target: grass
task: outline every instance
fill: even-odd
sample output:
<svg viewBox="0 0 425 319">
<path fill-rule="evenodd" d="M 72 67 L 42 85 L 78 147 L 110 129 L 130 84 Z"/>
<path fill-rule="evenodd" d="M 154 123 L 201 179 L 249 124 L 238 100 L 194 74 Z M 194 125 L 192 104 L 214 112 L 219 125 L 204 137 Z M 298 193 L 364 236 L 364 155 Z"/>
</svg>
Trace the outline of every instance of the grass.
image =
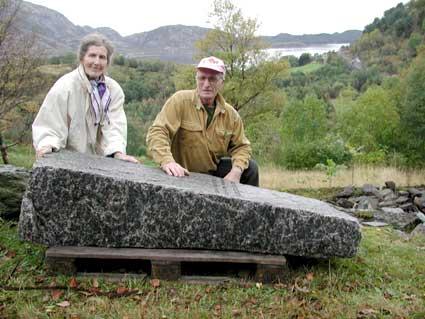
<svg viewBox="0 0 425 319">
<path fill-rule="evenodd" d="M 9 160 L 10 164 L 16 166 L 20 167 L 31 168 L 34 162 L 35 158 L 35 152 L 31 145 L 23 145 L 19 144 L 14 146 L 10 148 L 8 148 L 8 152 Z"/>
<path fill-rule="evenodd" d="M 361 166 L 357 166 L 347 169 L 341 169 L 337 171 L 336 175 L 329 179 L 325 171 L 315 170 L 286 170 L 278 167 L 270 166 L 261 167 L 260 176 L 260 185 L 265 188 L 282 190 L 283 189 L 289 190 L 294 189 L 318 189 L 334 187 L 342 187 L 351 185 L 360 187 L 367 183 L 378 185 L 384 185 L 385 181 L 394 181 L 397 186 L 415 186 L 424 184 L 425 178 L 425 170 L 403 170 L 393 167 Z"/>
<path fill-rule="evenodd" d="M 324 66 L 324 64 L 313 62 L 303 66 L 295 67 L 294 67 L 290 69 L 290 73 L 293 73 L 300 72 L 305 74 L 310 73 L 316 71 Z"/>
<path fill-rule="evenodd" d="M 357 256 L 351 259 L 333 259 L 316 264 L 288 270 L 287 276 L 283 282 L 272 285 L 264 285 L 252 282 L 245 282 L 217 285 L 191 285 L 179 282 L 155 282 L 147 280 L 129 280 L 117 283 L 80 277 L 54 276 L 47 275 L 43 266 L 44 247 L 19 241 L 15 224 L 0 221 L 0 318 L 279 318 L 425 318 L 425 238 L 402 239 L 392 228 L 364 228 L 362 242 Z"/>
<path fill-rule="evenodd" d="M 172 282 L 128 279 L 118 283 L 81 277 L 51 276 L 45 271 L 43 258 L 46 247 L 19 241 L 16 224 L 0 220 L 0 318 L 217 318 L 418 318 L 425 318 L 425 237 L 407 239 L 391 228 L 362 228 L 363 237 L 357 256 L 350 259 L 335 258 L 331 260 L 289 269 L 283 282 L 272 285 L 250 282 L 229 283 L 214 286 L 208 285 L 191 285 L 180 282 Z M 262 185 L 277 189 L 291 189 L 293 193 L 323 199 L 330 198 L 336 189 L 322 188 L 314 189 L 314 179 L 323 180 L 321 186 L 330 186 L 323 172 L 296 172 L 284 171 L 268 167 L 261 170 Z M 356 182 L 362 184 L 360 173 L 364 174 L 365 181 L 381 184 L 377 176 L 393 180 L 402 186 L 402 173 L 386 168 L 372 170 L 356 168 Z M 10 150 L 11 163 L 20 166 L 31 166 L 35 153 L 28 147 L 19 146 Z M 332 185 L 350 183 L 340 175 L 352 176 L 350 171 L 340 172 L 332 181 Z M 410 183 L 423 183 L 423 172 L 411 172 Z"/>
<path fill-rule="evenodd" d="M 59 77 L 64 74 L 69 72 L 72 71 L 73 67 L 67 64 L 61 64 L 55 65 L 51 64 L 47 64 L 39 67 L 39 69 L 42 73 L 47 75 L 51 75 L 58 78 Z"/>
</svg>

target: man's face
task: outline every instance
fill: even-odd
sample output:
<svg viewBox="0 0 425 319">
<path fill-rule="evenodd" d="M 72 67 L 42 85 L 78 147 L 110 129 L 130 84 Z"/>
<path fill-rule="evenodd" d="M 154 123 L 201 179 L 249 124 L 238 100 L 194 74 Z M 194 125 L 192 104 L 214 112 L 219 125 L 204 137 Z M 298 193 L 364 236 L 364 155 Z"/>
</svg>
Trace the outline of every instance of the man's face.
<svg viewBox="0 0 425 319">
<path fill-rule="evenodd" d="M 90 80 L 98 79 L 106 71 L 107 65 L 107 49 L 103 46 L 90 46 L 81 61 L 83 65 L 85 72 Z"/>
<path fill-rule="evenodd" d="M 200 98 L 202 102 L 209 102 L 214 100 L 218 92 L 221 88 L 223 84 L 222 76 L 221 73 L 217 72 L 213 70 L 205 69 L 198 69 L 196 77 L 197 88 Z"/>
</svg>

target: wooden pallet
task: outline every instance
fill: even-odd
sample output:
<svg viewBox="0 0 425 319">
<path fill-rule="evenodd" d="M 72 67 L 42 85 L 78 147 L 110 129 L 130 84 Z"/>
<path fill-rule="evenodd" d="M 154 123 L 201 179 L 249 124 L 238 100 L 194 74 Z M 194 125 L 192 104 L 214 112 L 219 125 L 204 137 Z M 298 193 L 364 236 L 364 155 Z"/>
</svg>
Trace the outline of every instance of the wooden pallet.
<svg viewBox="0 0 425 319">
<path fill-rule="evenodd" d="M 286 272 L 286 258 L 282 256 L 258 254 L 241 252 L 225 251 L 192 250 L 178 249 L 155 249 L 121 248 L 83 247 L 66 246 L 64 247 L 52 247 L 47 250 L 45 260 L 47 269 L 51 272 L 56 273 L 74 274 L 77 270 L 76 261 L 83 259 L 93 259 L 101 261 L 111 260 L 134 261 L 148 261 L 150 264 L 150 277 L 165 280 L 190 279 L 182 275 L 182 263 L 190 263 L 195 266 L 203 263 L 216 264 L 220 263 L 232 266 L 232 265 L 251 264 L 255 265 L 255 275 L 253 279 L 262 282 L 272 282 L 280 280 Z"/>
</svg>

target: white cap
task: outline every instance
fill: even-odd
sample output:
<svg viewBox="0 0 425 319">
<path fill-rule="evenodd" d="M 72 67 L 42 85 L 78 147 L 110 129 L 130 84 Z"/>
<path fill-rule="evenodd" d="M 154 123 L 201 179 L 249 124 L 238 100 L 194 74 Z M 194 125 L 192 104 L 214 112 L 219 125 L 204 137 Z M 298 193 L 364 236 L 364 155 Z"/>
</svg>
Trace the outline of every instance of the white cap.
<svg viewBox="0 0 425 319">
<path fill-rule="evenodd" d="M 197 67 L 199 69 L 201 68 L 206 69 L 210 69 L 218 72 L 223 74 L 224 76 L 226 71 L 224 62 L 220 59 L 217 58 L 213 56 L 205 58 L 203 58 L 199 63 Z"/>
</svg>

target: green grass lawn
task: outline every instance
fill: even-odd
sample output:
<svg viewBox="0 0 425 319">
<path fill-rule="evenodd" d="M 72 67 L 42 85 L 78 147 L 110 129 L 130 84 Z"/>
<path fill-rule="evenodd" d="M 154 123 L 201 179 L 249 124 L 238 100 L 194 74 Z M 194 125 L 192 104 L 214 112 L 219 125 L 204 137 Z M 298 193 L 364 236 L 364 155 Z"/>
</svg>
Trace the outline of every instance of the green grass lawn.
<svg viewBox="0 0 425 319">
<path fill-rule="evenodd" d="M 253 282 L 245 282 L 216 285 L 197 285 L 178 282 L 153 282 L 149 280 L 132 280 L 116 283 L 79 277 L 49 276 L 44 269 L 43 257 L 45 248 L 41 246 L 19 241 L 15 224 L 1 221 L 0 226 L 0 318 L 217 318 L 418 318 L 425 318 L 425 239 L 418 237 L 408 240 L 404 239 L 392 228 L 364 228 L 362 242 L 357 256 L 350 259 L 333 259 L 316 264 L 289 270 L 284 281 L 273 285 L 265 285 Z"/>
<path fill-rule="evenodd" d="M 324 64 L 313 62 L 306 65 L 297 67 L 290 68 L 290 73 L 301 72 L 305 74 L 313 72 L 319 69 L 324 66 Z"/>
</svg>

